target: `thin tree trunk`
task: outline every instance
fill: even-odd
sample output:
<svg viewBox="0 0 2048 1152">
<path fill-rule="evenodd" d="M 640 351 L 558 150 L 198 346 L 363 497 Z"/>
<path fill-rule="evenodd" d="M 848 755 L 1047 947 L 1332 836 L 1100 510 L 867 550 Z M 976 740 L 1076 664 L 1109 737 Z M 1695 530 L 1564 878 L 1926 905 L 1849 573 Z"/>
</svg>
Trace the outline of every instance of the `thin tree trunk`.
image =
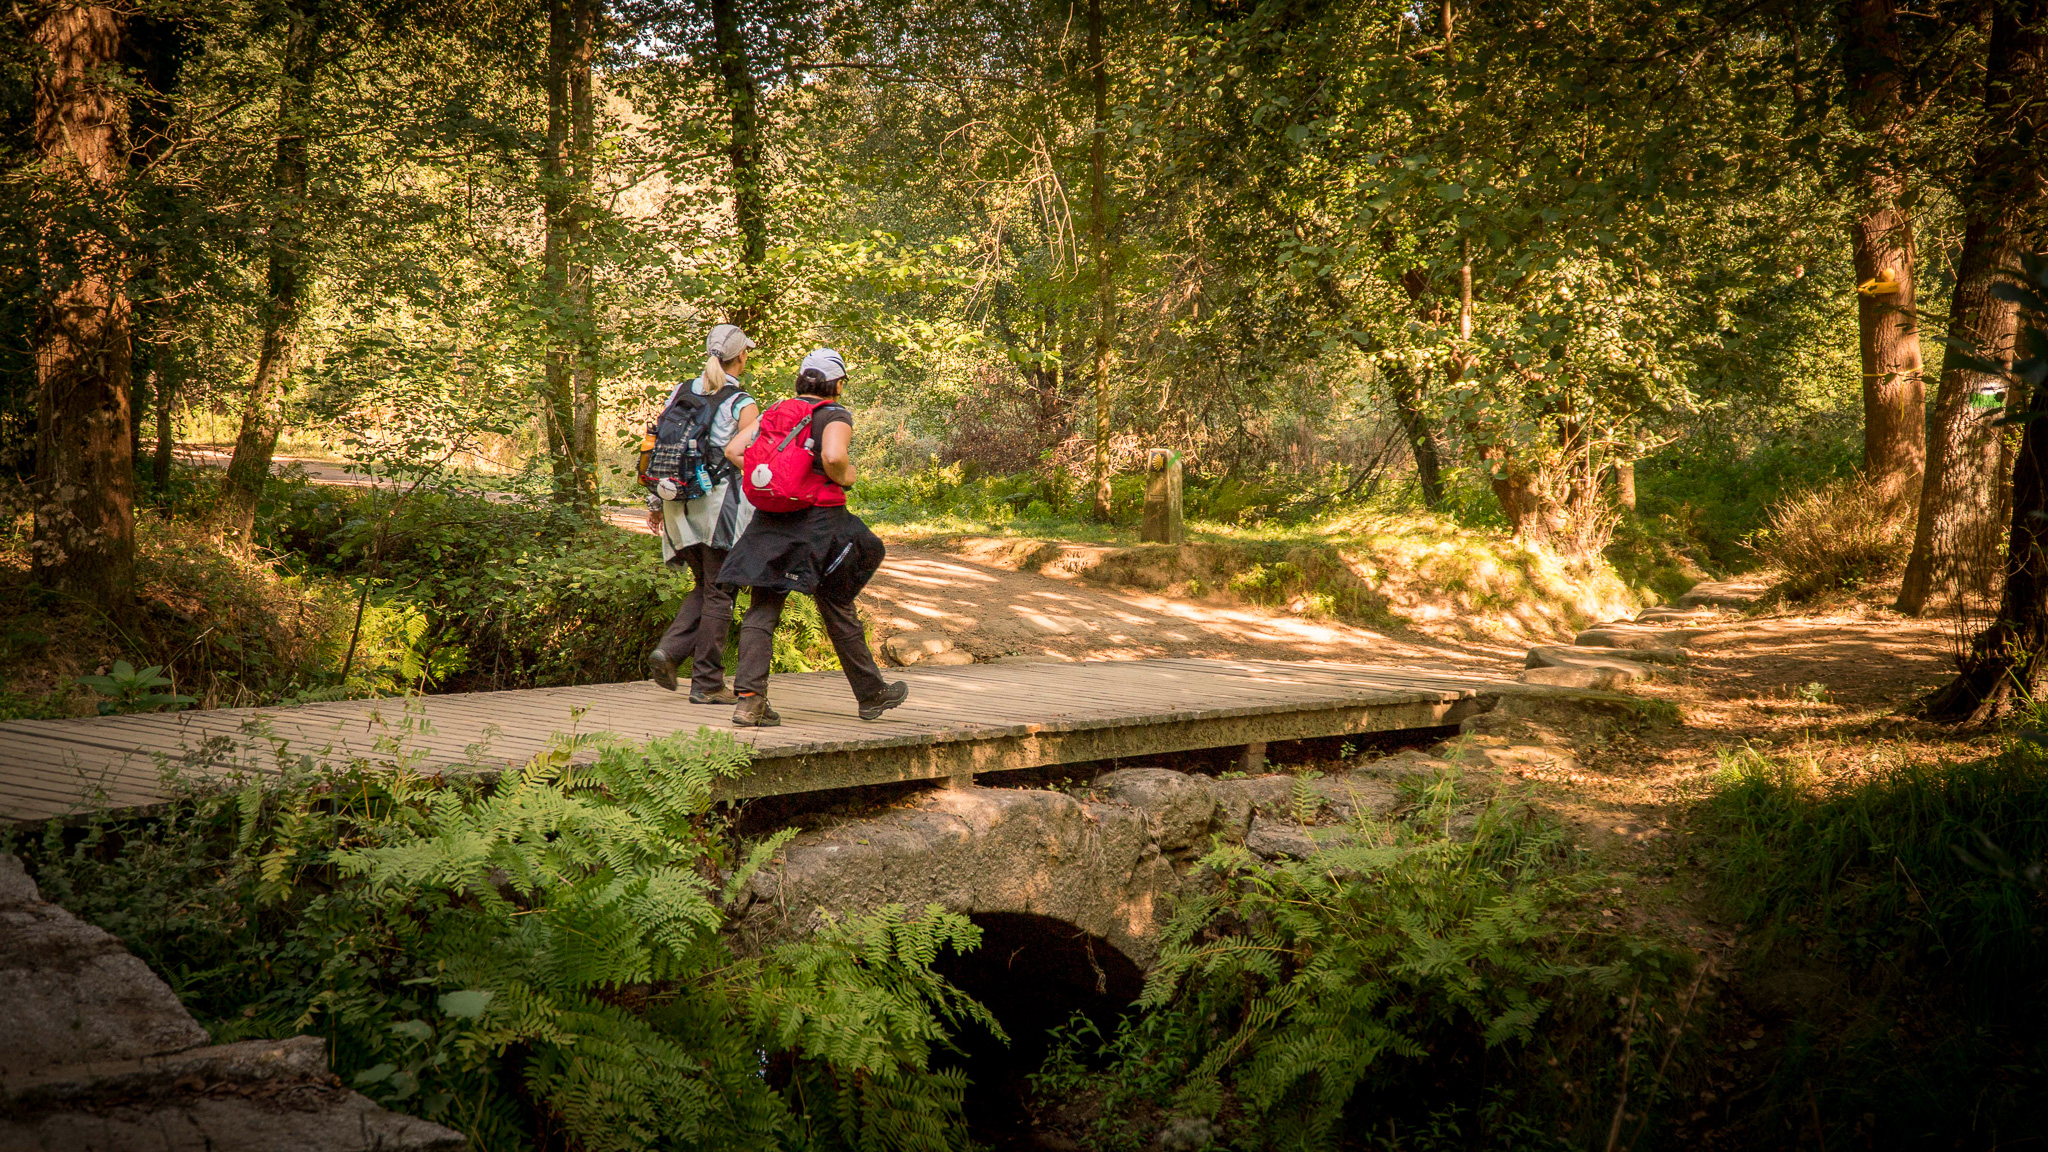
<svg viewBox="0 0 2048 1152">
<path fill-rule="evenodd" d="M 1949 317 L 1949 336 L 1972 343 L 1978 357 L 2000 361 L 2012 355 L 2017 321 L 2016 306 L 1993 296 L 1990 289 L 2017 267 L 2019 254 L 2040 234 L 2037 216 L 2043 202 L 2042 169 L 2031 152 L 2043 121 L 2045 42 L 2040 27 L 2048 1 L 2022 0 L 1995 5 L 1987 56 L 1984 123 L 1980 132 L 1965 209 L 1966 227 Z M 1970 594 L 1988 592 L 1996 580 L 2001 447 L 1998 406 L 1973 406 L 1969 399 L 1980 387 L 1999 388 L 2000 381 L 1972 369 L 1953 347 L 1945 352 L 1935 405 L 1932 439 L 1913 546 L 1896 607 L 1904 615 L 1920 615 L 1939 596 L 1942 607 L 1961 607 Z"/>
<path fill-rule="evenodd" d="M 569 248 L 568 293 L 573 304 L 576 353 L 572 382 L 574 402 L 571 443 L 576 473 L 577 506 L 587 517 L 597 517 L 597 371 L 598 337 L 588 251 L 592 221 L 595 153 L 596 148 L 592 80 L 597 0 L 572 0 L 573 41 L 569 81 L 571 108 L 570 166 L 574 185 L 568 227 Z"/>
<path fill-rule="evenodd" d="M 576 456 L 573 333 L 577 320 L 571 282 L 573 191 L 568 153 L 571 121 L 570 78 L 575 55 L 574 0 L 548 0 L 549 38 L 545 78 L 548 118 L 541 170 L 546 233 L 543 254 L 543 284 L 546 343 L 541 410 L 549 441 L 554 502 L 563 506 L 578 507 L 580 474 Z"/>
<path fill-rule="evenodd" d="M 1105 186 L 1105 161 L 1107 121 L 1107 73 L 1104 52 L 1101 0 L 1088 0 L 1088 53 L 1093 102 L 1090 150 L 1090 239 L 1096 279 L 1097 320 L 1094 341 L 1093 385 L 1094 397 L 1094 437 L 1092 471 L 1093 512 L 1098 520 L 1107 520 L 1111 513 L 1111 491 L 1109 471 L 1110 435 L 1110 374 L 1114 309 L 1114 287 L 1107 255 L 1107 200 Z"/>
<path fill-rule="evenodd" d="M 155 406 L 155 445 L 152 466 L 152 479 L 160 494 L 168 490 L 175 443 L 174 410 L 174 378 L 172 373 L 158 369 L 153 399 Z M 171 509 L 168 499 L 164 499 L 161 508 L 165 518 L 169 517 Z"/>
<path fill-rule="evenodd" d="M 246 396 L 235 450 L 223 485 L 218 514 L 223 537 L 238 548 L 249 546 L 258 504 L 269 478 L 282 420 L 284 387 L 295 363 L 302 298 L 309 261 L 305 241 L 310 116 L 318 71 L 323 12 L 318 4 L 290 10 L 277 113 L 277 149 L 271 172 L 271 209 L 268 229 L 266 298 L 260 313 L 261 333 L 257 366 Z"/>
<path fill-rule="evenodd" d="M 1894 0 L 1851 0 L 1838 11 L 1852 109 L 1864 132 L 1875 140 L 1879 154 L 1865 175 L 1861 210 L 1850 226 L 1855 276 L 1859 286 L 1858 315 L 1864 413 L 1864 471 L 1867 483 L 1890 505 L 1901 508 L 1917 494 L 1925 461 L 1925 392 L 1914 295 L 1915 250 L 1911 217 L 1897 205 L 1905 181 L 1891 162 L 1900 146 L 1907 113 L 1901 98 L 1902 66 Z"/>
<path fill-rule="evenodd" d="M 1915 252 L 1911 218 L 1893 206 L 1870 209 L 1850 226 L 1855 272 L 1859 285 L 1876 280 L 1879 288 L 1894 286 L 1891 291 L 1858 292 L 1858 312 L 1864 422 L 1864 472 L 1867 483 L 1890 505 L 1904 507 L 1917 495 L 1926 460 L 1925 388 L 1914 295 Z"/>
<path fill-rule="evenodd" d="M 713 34 L 729 125 L 728 157 L 736 226 L 741 242 L 737 293 L 727 308 L 728 320 L 755 335 L 766 322 L 773 295 L 766 280 L 768 237 L 766 190 L 762 161 L 763 142 L 758 109 L 758 89 L 747 51 L 741 15 L 735 9 L 735 0 L 710 0 Z"/>
<path fill-rule="evenodd" d="M 1637 496 L 1635 472 L 1635 462 L 1627 460 L 1618 460 L 1613 463 L 1617 502 L 1626 509 L 1634 510 L 1637 506 Z"/>
<path fill-rule="evenodd" d="M 1422 390 L 1413 371 L 1405 365 L 1392 365 L 1387 374 L 1390 391 L 1415 463 L 1417 477 L 1425 507 L 1433 511 L 1442 509 L 1445 501 L 1440 460 L 1433 425 L 1423 405 Z"/>
<path fill-rule="evenodd" d="M 39 12 L 30 37 L 39 54 L 34 85 L 33 140 L 44 169 L 36 194 L 38 255 L 43 293 L 35 319 L 38 421 L 32 554 L 39 581 L 89 600 L 120 606 L 132 600 L 134 572 L 134 482 L 131 437 L 129 304 L 123 288 L 122 252 L 108 230 L 119 217 L 113 202 L 127 162 L 128 102 L 105 78 L 120 56 L 125 20 L 119 8 L 52 4 Z"/>
</svg>

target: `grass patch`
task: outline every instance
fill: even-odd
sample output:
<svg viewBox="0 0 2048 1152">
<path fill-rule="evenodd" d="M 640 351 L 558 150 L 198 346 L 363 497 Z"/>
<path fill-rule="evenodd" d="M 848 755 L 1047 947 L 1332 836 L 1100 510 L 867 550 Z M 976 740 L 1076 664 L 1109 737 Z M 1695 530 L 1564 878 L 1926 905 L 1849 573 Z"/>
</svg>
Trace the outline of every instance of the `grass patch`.
<svg viewBox="0 0 2048 1152">
<path fill-rule="evenodd" d="M 1972 1146 L 2007 1146 L 2048 1138 L 2048 1042 L 2048 888 L 2026 870 L 2048 859 L 2048 761 L 2039 747 L 2020 739 L 1994 757 L 1957 763 L 1900 759 L 1860 774 L 1826 776 L 1812 760 L 1742 750 L 1725 754 L 1718 788 L 1694 809 L 1714 898 L 1726 916 L 1750 928 L 1746 979 L 1753 995 L 1791 1017 L 1789 1039 L 1768 1073 L 1756 1119 L 1760 1134 L 1783 1119 L 1817 1114 L 1831 1145 L 1874 1130 L 1896 1147 L 1934 1140 Z"/>
</svg>

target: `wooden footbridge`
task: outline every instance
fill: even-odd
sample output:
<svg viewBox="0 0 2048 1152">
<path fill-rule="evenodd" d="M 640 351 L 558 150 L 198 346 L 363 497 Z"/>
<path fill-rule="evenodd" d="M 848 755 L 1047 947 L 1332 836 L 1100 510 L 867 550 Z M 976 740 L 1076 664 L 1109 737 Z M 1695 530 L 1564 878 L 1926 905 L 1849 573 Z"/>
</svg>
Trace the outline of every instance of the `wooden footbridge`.
<svg viewBox="0 0 2048 1152">
<path fill-rule="evenodd" d="M 284 765 L 404 761 L 420 771 L 492 770 L 529 761 L 560 732 L 608 732 L 639 741 L 705 726 L 732 732 L 754 749 L 753 771 L 724 785 L 722 796 L 738 799 L 912 780 L 970 780 L 978 773 L 1238 746 L 1256 761 L 1268 742 L 1442 726 L 1490 708 L 1501 692 L 1544 692 L 1508 679 L 1451 670 L 1258 661 L 1153 659 L 1078 663 L 1005 663 L 897 672 L 911 684 L 908 702 L 876 722 L 858 721 L 844 678 L 837 672 L 775 676 L 770 695 L 784 722 L 772 729 L 730 729 L 730 707 L 698 706 L 646 682 L 255 708 L 0 724 L 0 820 L 28 820 L 159 804 L 180 784 L 276 775 Z"/>
</svg>

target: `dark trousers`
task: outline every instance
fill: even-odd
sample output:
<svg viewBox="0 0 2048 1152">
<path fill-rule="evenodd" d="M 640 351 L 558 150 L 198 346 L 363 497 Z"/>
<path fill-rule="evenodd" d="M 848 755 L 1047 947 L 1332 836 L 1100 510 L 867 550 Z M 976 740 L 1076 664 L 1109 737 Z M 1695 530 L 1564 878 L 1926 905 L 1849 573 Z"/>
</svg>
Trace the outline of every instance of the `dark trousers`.
<svg viewBox="0 0 2048 1152">
<path fill-rule="evenodd" d="M 716 693 L 725 686 L 724 651 L 733 618 L 733 591 L 716 583 L 726 551 L 698 543 L 678 553 L 692 571 L 695 584 L 657 647 L 677 663 L 691 665 L 691 691 L 701 693 Z"/>
<path fill-rule="evenodd" d="M 858 702 L 868 702 L 879 698 L 887 685 L 867 644 L 853 601 L 820 596 L 814 598 L 828 636 Z M 741 693 L 765 694 L 772 660 L 774 636 L 788 593 L 755 587 L 751 592 L 751 604 L 742 623 L 735 687 Z"/>
</svg>

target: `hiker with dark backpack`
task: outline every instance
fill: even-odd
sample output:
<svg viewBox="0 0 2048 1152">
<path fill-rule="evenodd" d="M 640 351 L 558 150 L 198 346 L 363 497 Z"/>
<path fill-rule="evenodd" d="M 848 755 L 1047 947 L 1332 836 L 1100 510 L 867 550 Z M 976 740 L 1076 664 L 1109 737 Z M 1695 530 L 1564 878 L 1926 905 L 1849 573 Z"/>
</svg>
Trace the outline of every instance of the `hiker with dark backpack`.
<svg viewBox="0 0 2048 1152">
<path fill-rule="evenodd" d="M 847 371 L 838 352 L 820 347 L 804 358 L 797 382 L 797 396 L 769 407 L 757 424 L 735 435 L 723 449 L 757 514 L 725 561 L 720 578 L 729 588 L 749 587 L 751 603 L 741 627 L 735 687 L 738 697 L 732 723 L 741 727 L 778 725 L 781 717 L 769 706 L 766 693 L 775 631 L 789 593 L 811 595 L 855 696 L 860 719 L 872 721 L 907 698 L 906 682 L 886 683 L 869 648 L 855 608 L 855 598 L 884 559 L 884 544 L 846 506 L 846 491 L 858 478 L 850 453 L 852 415 L 839 401 Z"/>
<path fill-rule="evenodd" d="M 761 411 L 739 382 L 753 341 L 736 325 L 720 324 L 710 332 L 702 375 L 674 389 L 643 442 L 639 478 L 648 488 L 648 526 L 661 537 L 663 562 L 690 569 L 696 584 L 648 658 L 651 677 L 664 689 L 677 690 L 679 669 L 687 671 L 692 704 L 730 704 L 737 700 L 725 683 L 724 652 L 733 617 L 733 596 L 720 580 L 727 553 L 745 529 L 753 510 L 741 493 L 723 449 L 736 436 L 751 430 Z"/>
</svg>

